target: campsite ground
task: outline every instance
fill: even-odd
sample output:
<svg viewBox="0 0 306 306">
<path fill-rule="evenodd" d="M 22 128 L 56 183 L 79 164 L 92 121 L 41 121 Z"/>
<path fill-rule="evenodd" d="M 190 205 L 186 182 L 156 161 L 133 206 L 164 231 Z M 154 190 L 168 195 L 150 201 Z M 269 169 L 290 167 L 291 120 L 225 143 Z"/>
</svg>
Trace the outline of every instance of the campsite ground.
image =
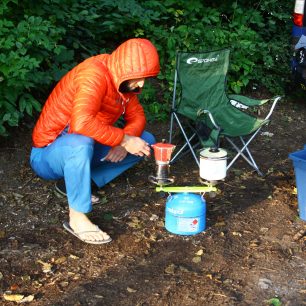
<svg viewBox="0 0 306 306">
<path fill-rule="evenodd" d="M 260 177 L 242 161 L 236 163 L 224 182 L 218 184 L 219 192 L 215 198 L 207 197 L 207 227 L 204 233 L 188 237 L 171 234 L 164 229 L 165 204 L 167 195 L 157 194 L 146 178 L 154 172 L 155 165 L 152 158 L 129 171 L 99 192 L 102 202 L 94 207 L 91 217 L 99 226 L 109 232 L 113 239 L 113 243 L 97 246 L 84 244 L 63 229 L 62 222 L 67 219 L 67 204 L 65 199 L 57 197 L 53 191 L 54 183 L 44 181 L 35 176 L 29 167 L 28 161 L 31 143 L 29 125 L 21 127 L 16 135 L 1 143 L 0 154 L 0 297 L 2 305 L 15 305 L 7 298 L 20 299 L 15 294 L 22 294 L 34 305 L 207 305 L 306 305 L 306 223 L 299 219 L 297 213 L 297 199 L 294 193 L 295 179 L 292 163 L 288 158 L 288 153 L 301 149 L 306 142 L 306 103 L 302 101 L 288 102 L 285 98 L 278 106 L 269 125 L 253 144 L 253 153 L 266 176 Z M 199 175 L 194 161 L 189 155 L 171 167 L 171 172 L 176 178 L 175 185 L 199 185 Z M 155 124 L 151 126 L 158 140 L 167 137 L 168 124 Z"/>
</svg>

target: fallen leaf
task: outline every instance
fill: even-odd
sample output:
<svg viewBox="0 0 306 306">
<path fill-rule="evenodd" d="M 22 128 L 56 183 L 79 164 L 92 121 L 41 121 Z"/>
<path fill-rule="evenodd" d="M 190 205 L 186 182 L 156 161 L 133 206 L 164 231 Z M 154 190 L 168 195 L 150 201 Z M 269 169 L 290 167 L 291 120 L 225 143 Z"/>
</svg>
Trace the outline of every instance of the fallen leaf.
<svg viewBox="0 0 306 306">
<path fill-rule="evenodd" d="M 79 257 L 72 254 L 71 255 L 70 253 L 69 258 L 75 259 L 78 259 Z"/>
<path fill-rule="evenodd" d="M 61 287 L 66 287 L 70 284 L 69 283 L 68 281 L 63 281 L 61 282 L 60 283 Z"/>
<path fill-rule="evenodd" d="M 16 193 L 14 192 L 12 193 L 15 198 L 16 199 L 20 199 L 24 197 L 22 194 Z"/>
<path fill-rule="evenodd" d="M 201 256 L 196 256 L 191 260 L 195 263 L 197 263 L 201 262 L 202 258 L 201 260 Z"/>
<path fill-rule="evenodd" d="M 157 239 L 157 238 L 156 234 L 152 234 L 154 233 L 150 234 L 150 235 L 149 239 L 153 241 L 156 241 Z"/>
<path fill-rule="evenodd" d="M 138 291 L 132 288 L 128 287 L 127 286 L 127 291 L 131 293 L 137 292 Z"/>
<path fill-rule="evenodd" d="M 195 253 L 195 255 L 200 256 L 202 256 L 204 252 L 203 249 L 201 249 Z"/>
<path fill-rule="evenodd" d="M 18 303 L 25 303 L 32 302 L 33 301 L 35 296 L 34 295 L 30 295 L 26 297 L 25 297 L 19 301 L 16 302 Z"/>
<path fill-rule="evenodd" d="M 262 136 L 273 137 L 274 135 L 274 133 L 268 132 L 266 131 L 261 133 Z"/>
<path fill-rule="evenodd" d="M 105 204 L 108 203 L 108 199 L 105 197 L 101 197 L 99 202 L 100 206 L 101 204 Z"/>
<path fill-rule="evenodd" d="M 296 241 L 304 237 L 305 235 L 306 237 L 306 229 L 303 229 L 299 231 L 293 236 L 293 240 Z"/>
<path fill-rule="evenodd" d="M 159 218 L 157 215 L 153 214 L 152 215 L 150 218 L 150 221 L 157 221 Z"/>
<path fill-rule="evenodd" d="M 227 224 L 223 221 L 215 223 L 215 226 L 220 227 L 224 226 Z"/>
<path fill-rule="evenodd" d="M 134 228 L 138 228 L 139 227 L 139 223 L 129 222 L 126 224 L 130 227 Z"/>
<path fill-rule="evenodd" d="M 39 288 L 43 285 L 37 281 L 34 281 L 33 284 L 34 288 L 38 289 Z"/>
<path fill-rule="evenodd" d="M 56 260 L 55 261 L 56 265 L 57 263 L 58 265 L 63 263 L 67 261 L 67 258 L 64 256 L 61 257 Z"/>
<path fill-rule="evenodd" d="M 21 279 L 24 281 L 30 281 L 31 279 L 32 278 L 28 275 L 23 275 L 25 276 L 21 276 Z"/>
<path fill-rule="evenodd" d="M 165 273 L 168 274 L 174 274 L 175 266 L 174 264 L 170 264 L 167 268 L 166 266 Z"/>
<path fill-rule="evenodd" d="M 16 284 L 14 284 L 10 286 L 10 290 L 15 291 L 20 287 Z"/>
<path fill-rule="evenodd" d="M 48 263 L 46 263 L 40 260 L 36 261 L 42 265 L 42 269 L 44 273 L 48 273 L 52 271 L 52 265 Z"/>
<path fill-rule="evenodd" d="M 237 236 L 241 237 L 243 235 L 241 233 L 237 232 L 236 233 L 235 231 L 231 233 L 235 236 Z"/>
<path fill-rule="evenodd" d="M 158 221 L 157 224 L 158 227 L 164 227 L 164 222 L 162 221 Z"/>
<path fill-rule="evenodd" d="M 3 275 L 0 271 L 0 280 L 2 280 L 3 279 Z"/>
<path fill-rule="evenodd" d="M 16 302 L 21 301 L 24 297 L 24 295 L 18 294 L 13 294 L 5 293 L 4 292 L 3 297 L 6 301 L 12 301 Z"/>
</svg>

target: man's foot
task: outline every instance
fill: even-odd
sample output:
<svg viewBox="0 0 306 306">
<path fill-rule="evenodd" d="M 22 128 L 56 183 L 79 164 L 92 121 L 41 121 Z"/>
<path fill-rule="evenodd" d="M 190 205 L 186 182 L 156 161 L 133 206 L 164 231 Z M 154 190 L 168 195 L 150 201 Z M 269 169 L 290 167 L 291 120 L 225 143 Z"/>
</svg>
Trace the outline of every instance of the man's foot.
<svg viewBox="0 0 306 306">
<path fill-rule="evenodd" d="M 66 230 L 81 240 L 87 243 L 96 244 L 102 244 L 110 242 L 112 240 L 108 234 L 99 229 L 99 227 L 91 222 L 84 213 L 78 212 L 70 208 L 69 212 L 70 222 L 65 222 L 63 225 Z"/>
<path fill-rule="evenodd" d="M 65 196 L 66 198 L 67 194 L 66 190 L 65 181 L 63 179 L 59 179 L 61 180 L 56 181 L 55 186 L 55 191 L 62 196 Z M 100 200 L 98 196 L 93 195 L 92 194 L 91 199 L 92 204 L 96 204 L 99 203 Z"/>
</svg>

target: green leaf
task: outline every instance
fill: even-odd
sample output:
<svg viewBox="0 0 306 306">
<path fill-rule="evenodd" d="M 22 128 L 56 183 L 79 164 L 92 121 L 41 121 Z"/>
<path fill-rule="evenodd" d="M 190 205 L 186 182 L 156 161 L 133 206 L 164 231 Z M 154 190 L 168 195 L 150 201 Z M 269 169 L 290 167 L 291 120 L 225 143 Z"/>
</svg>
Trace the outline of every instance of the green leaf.
<svg viewBox="0 0 306 306">
<path fill-rule="evenodd" d="M 30 115 L 31 117 L 32 115 L 32 111 L 33 109 L 32 104 L 28 103 L 26 103 L 26 113 Z"/>
<path fill-rule="evenodd" d="M 55 57 L 56 61 L 60 63 L 64 62 L 68 62 L 72 60 L 74 57 L 74 52 L 73 50 L 63 49 L 62 49 L 60 53 Z"/>
<path fill-rule="evenodd" d="M 273 298 L 267 301 L 267 302 L 269 306 L 281 306 L 282 304 L 279 298 Z"/>
<path fill-rule="evenodd" d="M 19 109 L 22 114 L 26 108 L 27 101 L 24 96 L 22 96 L 19 101 Z"/>
<path fill-rule="evenodd" d="M 103 219 L 107 221 L 111 221 L 113 218 L 113 217 L 112 213 L 105 213 L 104 212 Z"/>
<path fill-rule="evenodd" d="M 8 132 L 7 134 L 6 129 L 1 122 L 0 120 L 0 136 L 8 136 Z"/>
</svg>

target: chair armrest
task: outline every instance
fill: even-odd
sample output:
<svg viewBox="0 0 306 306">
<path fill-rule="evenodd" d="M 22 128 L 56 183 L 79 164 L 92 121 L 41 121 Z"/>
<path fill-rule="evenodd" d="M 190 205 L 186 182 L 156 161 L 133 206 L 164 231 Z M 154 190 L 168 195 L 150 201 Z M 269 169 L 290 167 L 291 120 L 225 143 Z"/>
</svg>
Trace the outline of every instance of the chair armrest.
<svg viewBox="0 0 306 306">
<path fill-rule="evenodd" d="M 271 107 L 269 112 L 265 118 L 265 120 L 268 120 L 272 114 L 275 107 L 277 103 L 281 98 L 281 96 L 276 96 L 278 97 L 273 98 L 273 100 L 274 98 L 273 103 Z M 272 100 L 271 98 L 270 100 Z"/>
<path fill-rule="evenodd" d="M 258 106 L 262 105 L 271 100 L 272 99 L 255 99 L 240 95 L 230 94 L 232 95 L 228 95 L 228 98 L 231 100 L 233 100 L 243 104 L 247 106 Z"/>
<path fill-rule="evenodd" d="M 271 101 L 273 101 L 273 102 L 268 114 L 267 115 L 264 119 L 264 120 L 268 120 L 272 114 L 273 111 L 277 103 L 281 98 L 281 96 L 277 96 L 273 98 L 265 99 L 259 100 L 261 99 L 254 99 L 239 95 L 228 95 L 228 97 L 230 100 L 230 102 L 234 101 L 240 103 L 244 105 L 246 105 L 246 107 L 253 106 L 259 106 Z"/>
<path fill-rule="evenodd" d="M 197 115 L 198 117 L 203 114 L 207 115 L 207 113 L 212 123 L 217 130 L 221 130 L 221 129 L 216 123 L 211 112 L 208 110 L 199 110 L 197 113 Z"/>
</svg>

